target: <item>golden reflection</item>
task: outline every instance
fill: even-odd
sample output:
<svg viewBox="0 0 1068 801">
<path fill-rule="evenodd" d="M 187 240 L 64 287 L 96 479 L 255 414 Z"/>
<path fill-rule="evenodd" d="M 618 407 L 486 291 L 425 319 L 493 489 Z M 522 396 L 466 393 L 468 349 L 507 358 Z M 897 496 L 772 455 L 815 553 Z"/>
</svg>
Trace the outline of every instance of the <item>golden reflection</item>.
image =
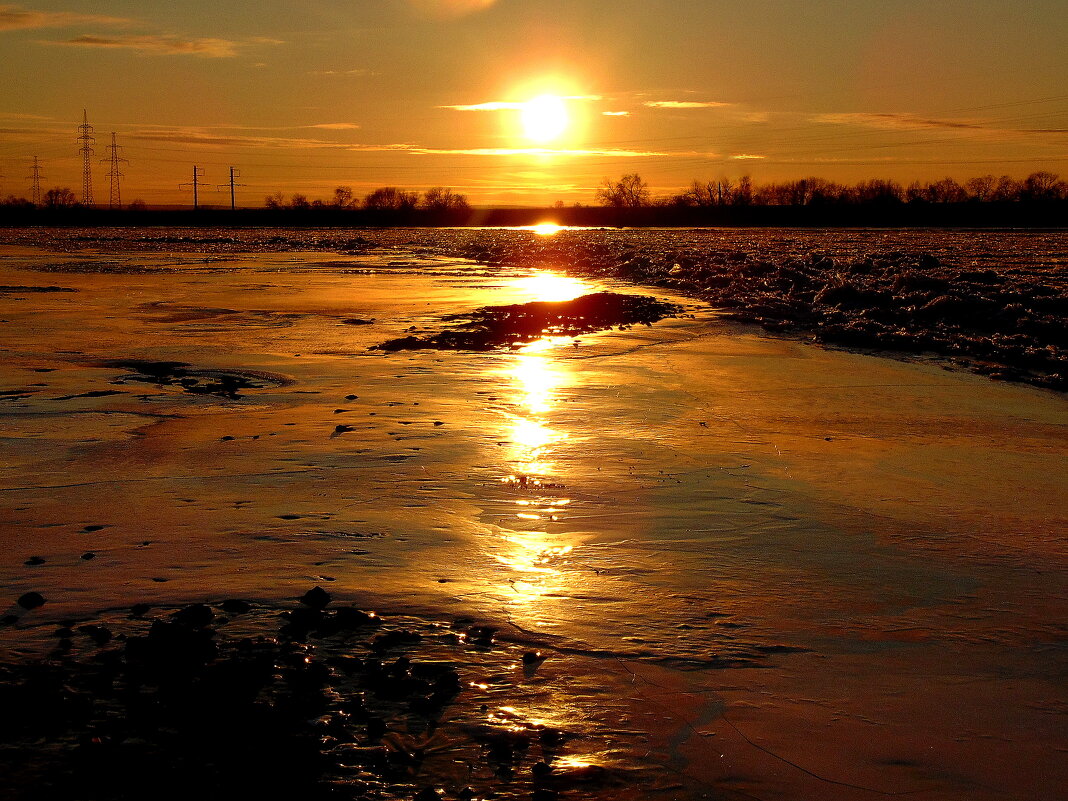
<svg viewBox="0 0 1068 801">
<path fill-rule="evenodd" d="M 531 229 L 536 235 L 543 236 L 552 236 L 562 230 L 563 227 L 553 222 L 544 222 L 534 225 Z"/>
<path fill-rule="evenodd" d="M 523 294 L 528 296 L 528 300 L 533 301 L 560 302 L 574 299 L 592 291 L 592 287 L 583 280 L 547 271 L 536 271 L 532 275 L 516 279 L 512 282 L 514 287 Z M 529 345 L 536 346 L 543 350 L 557 344 L 552 342 L 535 341 Z"/>
<path fill-rule="evenodd" d="M 494 557 L 506 571 L 506 583 L 501 586 L 502 595 L 509 603 L 528 610 L 532 614 L 545 614 L 544 602 L 553 597 L 565 597 L 568 591 L 567 568 L 574 547 L 557 528 L 569 504 L 553 457 L 560 446 L 569 439 L 569 433 L 553 418 L 560 407 L 560 394 L 574 379 L 567 362 L 556 357 L 554 350 L 571 344 L 571 338 L 546 336 L 521 348 L 501 371 L 512 387 L 513 407 L 503 412 L 509 431 L 508 472 L 501 482 L 515 493 L 513 512 L 507 516 Z M 582 295 L 589 289 L 583 282 L 546 272 L 525 278 L 525 287 L 536 299 L 565 298 Z M 550 620 L 536 620 L 537 625 L 553 625 Z"/>
</svg>

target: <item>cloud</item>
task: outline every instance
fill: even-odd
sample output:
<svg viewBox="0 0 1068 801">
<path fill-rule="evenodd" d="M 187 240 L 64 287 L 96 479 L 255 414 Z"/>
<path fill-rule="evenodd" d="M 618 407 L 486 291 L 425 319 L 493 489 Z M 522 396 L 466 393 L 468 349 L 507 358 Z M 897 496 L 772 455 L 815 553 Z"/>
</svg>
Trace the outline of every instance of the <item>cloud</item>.
<svg viewBox="0 0 1068 801">
<path fill-rule="evenodd" d="M 626 116 L 630 116 L 630 111 L 604 111 L 600 113 L 604 116 L 621 117 Z"/>
<path fill-rule="evenodd" d="M 260 136 L 221 136 L 194 128 L 165 130 L 145 130 L 135 131 L 125 134 L 126 138 L 140 141 L 169 143 L 204 147 L 233 146 L 260 148 L 301 149 L 347 149 L 351 147 L 348 143 L 330 142 L 323 140 L 304 138 Z"/>
<path fill-rule="evenodd" d="M 212 38 L 204 38 L 188 39 L 169 36 L 147 35 L 114 36 L 82 35 L 67 40 L 48 43 L 58 45 L 132 50 L 145 55 L 194 55 L 213 58 L 226 58 L 236 56 L 239 43 L 231 40 Z"/>
<path fill-rule="evenodd" d="M 353 130 L 361 128 L 359 124 L 338 122 L 340 123 L 323 123 L 310 125 L 305 127 L 316 129 L 333 130 Z"/>
<path fill-rule="evenodd" d="M 56 12 L 25 9 L 19 6 L 6 4 L 0 6 L 0 31 L 34 29 L 54 27 L 64 27 L 88 24 L 122 25 L 129 23 L 129 19 L 99 15 L 62 11 Z"/>
<path fill-rule="evenodd" d="M 883 113 L 854 112 L 850 113 L 830 113 L 817 115 L 812 118 L 814 122 L 832 124 L 851 125 L 889 130 L 937 130 L 992 134 L 1033 134 L 1037 133 L 1054 134 L 1068 133 L 1068 129 L 1060 128 L 1031 129 L 1009 128 L 993 125 L 981 120 L 942 119 L 925 117 L 906 113 Z"/>
<path fill-rule="evenodd" d="M 406 143 L 385 145 L 353 145 L 348 148 L 354 151 L 396 151 L 407 152 L 418 155 L 510 156 L 567 157 L 611 157 L 628 158 L 678 156 L 684 155 L 693 156 L 693 153 L 671 153 L 656 151 L 645 151 L 610 149 L 562 149 L 540 148 L 461 148 L 457 149 L 435 148 Z"/>
<path fill-rule="evenodd" d="M 733 160 L 759 160 L 768 158 L 764 155 L 746 154 L 739 154 L 731 155 L 729 158 Z"/>
<path fill-rule="evenodd" d="M 511 110 L 523 110 L 527 107 L 527 102 L 505 101 L 490 101 L 481 103 L 466 105 L 448 105 L 438 106 L 438 108 L 462 111 L 488 111 Z M 561 95 L 560 99 L 566 101 L 585 101 L 589 102 L 603 100 L 600 95 Z"/>
<path fill-rule="evenodd" d="M 408 0 L 409 4 L 417 11 L 432 17 L 441 18 L 453 18 L 485 10 L 494 5 L 496 0 Z"/>
<path fill-rule="evenodd" d="M 449 105 L 439 106 L 439 108 L 461 111 L 486 111 L 509 110 L 518 110 L 524 108 L 525 104 L 520 102 L 492 101 L 478 104 L 466 105 Z"/>
<path fill-rule="evenodd" d="M 350 69 L 348 70 L 317 70 L 308 72 L 309 75 L 322 76 L 353 77 L 369 77 L 381 74 L 369 69 Z"/>
<path fill-rule="evenodd" d="M 716 108 L 730 106 L 731 103 L 712 101 L 680 101 L 668 100 L 666 101 L 648 101 L 644 103 L 645 106 L 653 108 L 681 109 Z"/>
</svg>

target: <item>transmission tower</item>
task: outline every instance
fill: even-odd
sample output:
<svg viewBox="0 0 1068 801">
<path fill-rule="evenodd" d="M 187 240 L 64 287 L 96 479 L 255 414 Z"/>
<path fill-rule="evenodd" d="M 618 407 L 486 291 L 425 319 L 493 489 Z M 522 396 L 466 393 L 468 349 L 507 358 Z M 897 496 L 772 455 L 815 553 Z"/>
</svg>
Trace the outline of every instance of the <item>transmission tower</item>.
<svg viewBox="0 0 1068 801">
<path fill-rule="evenodd" d="M 83 159 L 83 177 L 82 204 L 88 207 L 94 204 L 92 185 L 91 158 L 95 153 L 92 145 L 95 141 L 93 134 L 93 127 L 87 122 L 87 113 L 83 108 L 83 123 L 78 127 L 79 133 L 78 140 L 81 144 L 79 150 Z"/>
<path fill-rule="evenodd" d="M 120 163 L 128 163 L 127 159 L 120 157 L 119 152 L 123 147 L 116 145 L 116 132 L 111 132 L 111 144 L 106 148 L 109 152 L 109 157 L 101 160 L 101 163 L 109 163 L 109 169 L 108 176 L 110 180 L 109 209 L 121 208 L 120 178 L 124 175 L 119 168 Z"/>
<path fill-rule="evenodd" d="M 26 176 L 32 181 L 31 194 L 32 202 L 34 206 L 41 206 L 41 180 L 40 167 L 37 156 L 33 156 L 32 176 Z"/>
<path fill-rule="evenodd" d="M 243 184 L 235 183 L 235 179 L 240 176 L 240 171 L 233 167 L 230 167 L 230 178 L 227 184 L 220 185 L 217 187 L 220 192 L 228 187 L 230 192 L 231 206 L 231 210 L 236 210 L 236 197 L 235 188 L 239 186 L 246 186 Z"/>
<path fill-rule="evenodd" d="M 193 177 L 192 182 L 180 184 L 178 189 L 183 190 L 191 187 L 193 192 L 193 202 L 194 210 L 199 209 L 198 198 L 198 187 L 203 184 L 201 180 L 202 172 L 198 166 L 193 166 Z"/>
</svg>

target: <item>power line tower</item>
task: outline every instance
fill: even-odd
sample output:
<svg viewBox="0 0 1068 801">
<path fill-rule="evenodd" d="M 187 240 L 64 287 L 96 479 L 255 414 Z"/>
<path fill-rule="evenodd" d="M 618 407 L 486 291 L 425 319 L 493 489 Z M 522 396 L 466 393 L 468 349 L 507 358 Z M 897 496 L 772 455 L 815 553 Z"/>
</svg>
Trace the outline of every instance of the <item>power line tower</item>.
<svg viewBox="0 0 1068 801">
<path fill-rule="evenodd" d="M 41 180 L 43 176 L 40 173 L 40 167 L 37 156 L 33 156 L 32 176 L 26 176 L 32 180 L 31 193 L 31 199 L 34 206 L 41 206 Z"/>
<path fill-rule="evenodd" d="M 230 173 L 230 178 L 227 184 L 220 185 L 217 187 L 219 191 L 229 187 L 231 203 L 231 211 L 236 210 L 236 197 L 235 188 L 239 186 L 246 186 L 243 184 L 235 183 L 235 179 L 240 176 L 240 171 L 231 166 L 229 169 Z"/>
<path fill-rule="evenodd" d="M 193 170 L 193 178 L 191 182 L 185 183 L 179 185 L 179 190 L 185 190 L 191 187 L 193 192 L 193 202 L 194 210 L 198 210 L 199 206 L 198 199 L 198 188 L 204 183 L 201 181 L 202 173 L 199 167 L 194 165 Z"/>
<path fill-rule="evenodd" d="M 78 140 L 81 144 L 79 151 L 83 157 L 82 204 L 88 207 L 94 204 L 92 185 L 91 157 L 96 154 L 92 146 L 95 141 L 93 134 L 93 127 L 87 122 L 87 112 L 83 108 L 83 123 L 78 127 L 79 133 Z"/>
<path fill-rule="evenodd" d="M 116 144 L 116 132 L 111 132 L 111 144 L 106 148 L 109 152 L 109 157 L 100 161 L 109 164 L 108 176 L 110 180 L 109 209 L 121 208 L 120 178 L 124 176 L 120 171 L 119 167 L 120 163 L 128 163 L 127 159 L 120 157 L 119 152 L 123 147 Z"/>
</svg>

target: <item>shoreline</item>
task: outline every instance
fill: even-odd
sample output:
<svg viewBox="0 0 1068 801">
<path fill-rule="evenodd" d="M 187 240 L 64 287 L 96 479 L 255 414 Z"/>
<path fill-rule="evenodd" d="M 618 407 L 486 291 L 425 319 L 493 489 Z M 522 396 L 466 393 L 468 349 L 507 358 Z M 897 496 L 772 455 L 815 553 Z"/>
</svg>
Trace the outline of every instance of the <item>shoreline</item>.
<svg viewBox="0 0 1068 801">
<path fill-rule="evenodd" d="M 771 334 L 893 357 L 932 356 L 993 379 L 1022 383 L 1060 392 L 1068 391 L 1068 268 L 1061 259 L 1052 272 L 1029 270 L 1026 256 L 1001 269 L 988 257 L 977 264 L 960 263 L 951 254 L 910 249 L 906 243 L 883 243 L 879 249 L 864 246 L 808 248 L 804 245 L 769 250 L 744 243 L 744 231 L 733 231 L 731 246 L 723 248 L 714 229 L 659 229 L 660 238 L 645 230 L 562 230 L 550 237 L 513 229 L 348 229 L 350 236 L 337 238 L 346 229 L 167 229 L 128 229 L 72 235 L 65 240 L 73 253 L 93 247 L 121 252 L 166 248 L 179 252 L 206 248 L 217 254 L 244 252 L 245 248 L 276 250 L 325 249 L 349 256 L 413 245 L 444 256 L 465 258 L 493 267 L 552 269 L 590 278 L 613 278 L 688 295 L 725 311 L 729 318 L 757 326 Z M 804 239 L 819 233 L 808 229 L 769 229 Z M 20 240 L 18 229 L 0 230 L 0 239 Z M 75 264 L 46 271 L 52 274 L 79 270 Z M 148 231 L 194 231 L 190 235 L 150 234 Z M 882 229 L 862 229 L 870 234 L 886 235 Z M 1049 235 L 1068 239 L 1068 234 L 1059 230 Z M 262 230 L 275 232 L 264 241 Z M 21 238 L 34 239 L 25 228 Z"/>
</svg>

